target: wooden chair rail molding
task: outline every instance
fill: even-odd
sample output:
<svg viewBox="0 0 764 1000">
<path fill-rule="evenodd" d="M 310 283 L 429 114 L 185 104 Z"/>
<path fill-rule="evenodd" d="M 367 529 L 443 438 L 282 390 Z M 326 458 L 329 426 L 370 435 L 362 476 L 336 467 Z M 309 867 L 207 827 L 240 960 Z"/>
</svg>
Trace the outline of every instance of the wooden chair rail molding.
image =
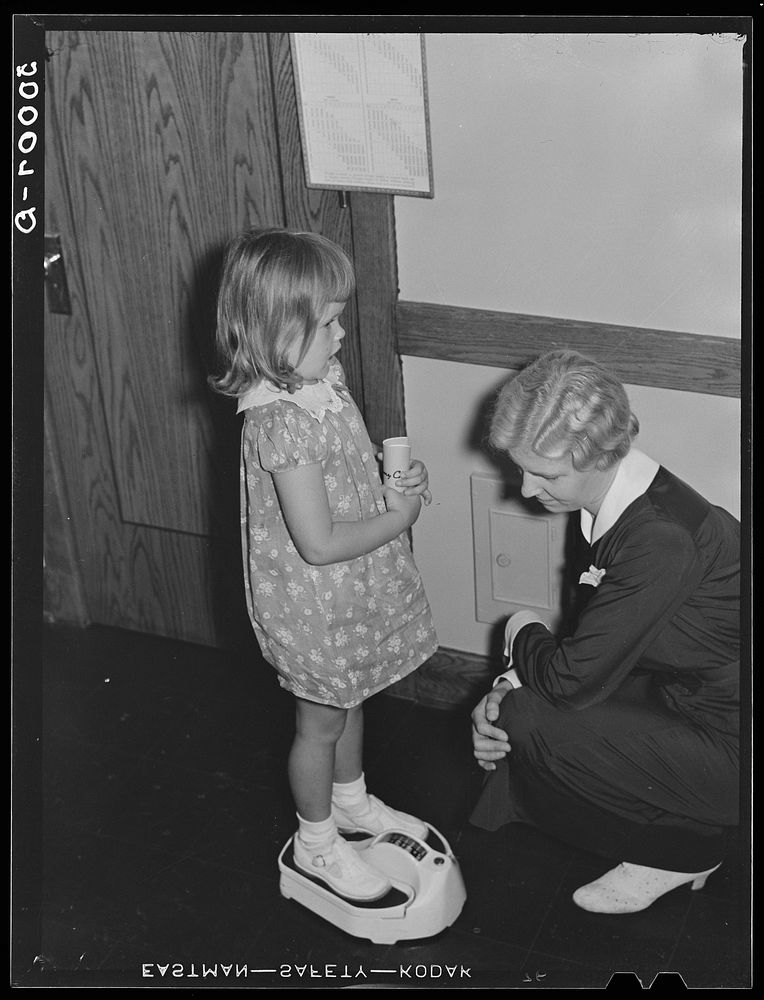
<svg viewBox="0 0 764 1000">
<path fill-rule="evenodd" d="M 732 397 L 741 396 L 741 343 L 736 339 L 478 309 L 400 300 L 395 305 L 399 354 L 472 364 L 514 369 L 522 367 L 540 353 L 562 347 L 575 349 L 605 364 L 626 383 Z"/>
</svg>

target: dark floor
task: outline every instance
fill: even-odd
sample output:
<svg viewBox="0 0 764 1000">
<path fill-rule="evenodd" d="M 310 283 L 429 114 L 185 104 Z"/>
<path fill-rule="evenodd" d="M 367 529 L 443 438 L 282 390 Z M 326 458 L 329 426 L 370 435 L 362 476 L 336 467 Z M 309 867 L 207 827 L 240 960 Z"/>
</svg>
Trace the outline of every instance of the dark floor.
<svg viewBox="0 0 764 1000">
<path fill-rule="evenodd" d="M 284 770 L 292 729 L 292 701 L 278 688 L 271 670 L 256 659 L 119 630 L 45 626 L 43 759 L 44 800 L 41 940 L 18 983 L 46 986 L 96 986 L 293 988 L 361 986 L 391 988 L 602 988 L 616 971 L 637 972 L 646 988 L 660 971 L 680 972 L 690 988 L 749 988 L 750 935 L 747 849 L 738 847 L 701 893 L 679 888 L 640 914 L 612 917 L 584 913 L 571 902 L 572 891 L 610 866 L 519 824 L 490 834 L 470 826 L 467 819 L 483 775 L 470 755 L 468 711 L 436 709 L 385 694 L 367 702 L 366 777 L 370 789 L 395 806 L 425 818 L 445 835 L 458 859 L 467 889 L 467 901 L 456 923 L 433 939 L 379 946 L 344 933 L 280 894 L 276 856 L 295 826 Z"/>
</svg>

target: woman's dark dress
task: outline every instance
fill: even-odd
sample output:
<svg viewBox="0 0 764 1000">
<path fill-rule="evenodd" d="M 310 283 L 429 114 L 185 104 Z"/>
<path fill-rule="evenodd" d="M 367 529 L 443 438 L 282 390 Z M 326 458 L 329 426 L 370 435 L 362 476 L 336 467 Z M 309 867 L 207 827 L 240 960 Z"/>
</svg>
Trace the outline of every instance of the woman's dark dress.
<svg viewBox="0 0 764 1000">
<path fill-rule="evenodd" d="M 512 750 L 489 775 L 472 817 L 473 824 L 492 830 L 510 821 L 530 823 L 582 848 L 614 859 L 677 871 L 700 871 L 714 866 L 721 858 L 725 830 L 738 824 L 739 628 L 739 523 L 661 467 L 650 485 L 590 548 L 585 543 L 581 566 L 606 570 L 597 588 L 580 583 L 581 608 L 574 634 L 558 642 L 542 624 L 526 624 L 514 638 L 513 663 L 524 686 L 505 695 L 497 725 L 508 733 Z"/>
</svg>

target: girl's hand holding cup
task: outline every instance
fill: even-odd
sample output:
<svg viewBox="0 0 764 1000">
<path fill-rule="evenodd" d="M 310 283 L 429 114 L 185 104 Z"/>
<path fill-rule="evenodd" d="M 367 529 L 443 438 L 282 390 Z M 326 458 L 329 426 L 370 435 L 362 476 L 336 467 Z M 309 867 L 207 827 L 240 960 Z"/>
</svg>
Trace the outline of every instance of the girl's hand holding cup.
<svg viewBox="0 0 764 1000">
<path fill-rule="evenodd" d="M 402 514 L 405 520 L 405 528 L 411 527 L 417 519 L 421 510 L 421 502 L 419 494 L 406 495 L 403 491 L 390 487 L 383 487 L 383 496 L 388 511 Z"/>
<path fill-rule="evenodd" d="M 382 473 L 383 485 L 403 494 L 408 497 L 419 496 L 426 505 L 430 505 L 432 497 L 428 487 L 428 471 L 420 460 L 411 461 L 411 448 L 407 437 L 398 437 L 383 440 L 382 452 L 376 456 L 382 461 Z"/>
<path fill-rule="evenodd" d="M 428 486 L 428 473 L 426 468 L 420 460 L 414 460 L 406 474 L 400 477 L 398 481 L 406 496 L 416 495 L 420 496 L 425 505 L 430 505 L 432 498 Z"/>
</svg>

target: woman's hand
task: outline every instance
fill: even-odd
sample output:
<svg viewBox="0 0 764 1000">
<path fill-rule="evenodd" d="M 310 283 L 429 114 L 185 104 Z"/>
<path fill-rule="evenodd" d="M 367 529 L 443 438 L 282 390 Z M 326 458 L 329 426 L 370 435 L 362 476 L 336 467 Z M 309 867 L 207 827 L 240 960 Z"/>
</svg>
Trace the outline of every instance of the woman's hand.
<svg viewBox="0 0 764 1000">
<path fill-rule="evenodd" d="M 499 714 L 499 706 L 508 691 L 512 690 L 512 685 L 502 681 L 483 698 L 472 712 L 472 734 L 474 755 L 481 767 L 486 771 L 495 770 L 495 761 L 504 758 L 511 749 L 507 733 L 493 725 Z"/>
</svg>

